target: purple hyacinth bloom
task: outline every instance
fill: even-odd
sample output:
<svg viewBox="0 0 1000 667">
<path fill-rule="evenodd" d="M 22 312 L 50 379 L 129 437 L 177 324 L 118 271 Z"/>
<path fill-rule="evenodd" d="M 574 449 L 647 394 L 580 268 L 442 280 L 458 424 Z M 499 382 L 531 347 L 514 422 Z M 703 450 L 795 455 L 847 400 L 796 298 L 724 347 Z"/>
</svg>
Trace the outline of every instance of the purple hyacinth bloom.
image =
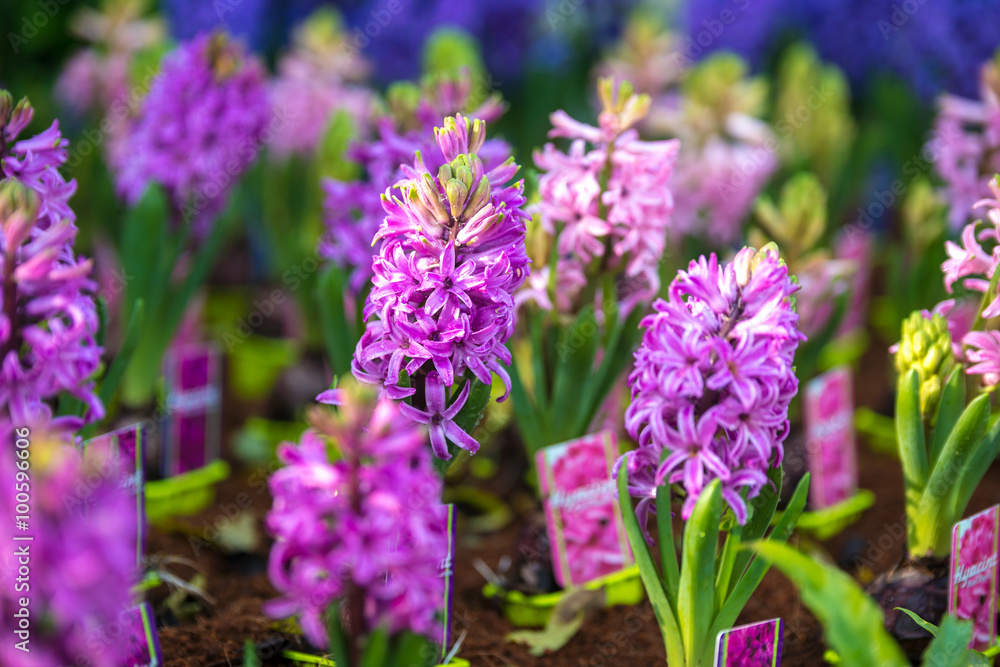
<svg viewBox="0 0 1000 667">
<path fill-rule="evenodd" d="M 192 222 L 199 233 L 203 233 L 226 203 L 228 193 L 233 184 L 255 159 L 262 146 L 269 120 L 269 106 L 263 65 L 237 43 L 220 33 L 199 37 L 182 45 L 164 59 L 160 75 L 153 84 L 129 133 L 127 149 L 115 163 L 117 188 L 128 204 L 136 203 L 151 183 L 159 184 L 165 189 L 175 208 L 175 215 Z"/>
<path fill-rule="evenodd" d="M 505 344 L 514 329 L 513 294 L 529 275 L 529 261 L 525 252 L 525 223 L 523 181 L 505 187 L 519 168 L 511 159 L 488 171 L 479 155 L 485 143 L 485 123 L 460 116 L 445 119 L 444 127 L 435 129 L 439 155 L 419 154 L 414 164 L 403 168 L 404 178 L 397 183 L 398 197 L 386 192 L 382 199 L 386 216 L 374 239 L 381 246 L 373 261 L 374 279 L 363 313 L 369 324 L 356 349 L 352 367 L 357 379 L 377 385 L 392 399 L 410 398 L 410 403 L 402 408 L 406 415 L 429 426 L 434 453 L 441 459 L 450 459 L 446 439 L 474 453 L 480 445 L 453 421 L 468 397 L 473 378 L 489 386 L 495 372 L 510 390 L 509 377 L 503 365 L 512 361 Z"/>
<path fill-rule="evenodd" d="M 679 483 L 686 495 L 681 516 L 688 519 L 702 490 L 714 479 L 721 479 L 723 496 L 741 525 L 749 516 L 743 493 L 752 500 L 767 482 L 767 469 L 780 465 L 789 425 L 787 411 L 798 385 L 793 368 L 794 351 L 805 336 L 797 330 L 798 317 L 792 308 L 791 297 L 797 288 L 773 245 L 758 251 L 744 247 L 730 265 L 720 266 L 715 255 L 691 262 L 687 271 L 680 271 L 669 287 L 667 300 L 659 299 L 640 325 L 646 329 L 629 378 L 632 401 L 625 414 L 625 428 L 640 446 L 622 459 L 628 466 L 631 494 L 642 499 L 637 510 L 644 521 L 651 507 L 657 485 Z"/>
<path fill-rule="evenodd" d="M 120 667 L 128 656 L 128 642 L 120 641 L 119 615 L 134 603 L 131 589 L 138 579 L 136 568 L 136 526 L 132 509 L 136 500 L 120 487 L 117 477 L 107 473 L 115 467 L 82 462 L 67 430 L 39 419 L 15 424 L 0 416 L 0 436 L 7 445 L 0 460 L 0 538 L 10 547 L 0 550 L 0 604 L 5 612 L 0 620 L 0 630 L 9 640 L 0 643 L 0 664 L 27 667 L 50 667 L 54 665 L 91 665 L 95 667 Z M 16 466 L 15 438 L 28 439 L 30 454 L 30 508 L 26 529 L 16 530 L 16 517 L 24 513 L 14 492 L 25 485 L 25 473 Z M 30 653 L 16 649 L 18 621 L 14 614 L 24 596 L 30 597 Z M 23 563 L 14 545 L 30 548 L 30 588 L 16 588 L 18 567 Z M 32 541 L 14 541 L 15 537 L 32 536 Z"/>
<path fill-rule="evenodd" d="M 275 504 L 266 519 L 269 532 L 276 538 L 269 559 L 269 575 L 281 597 L 266 604 L 266 613 L 279 618 L 297 614 L 306 637 L 317 647 L 327 647 L 326 613 L 334 603 L 354 595 L 363 598 L 363 627 L 350 631 L 358 637 L 380 626 L 386 626 L 392 634 L 405 630 L 430 636 L 435 632 L 435 618 L 444 602 L 444 581 L 440 576 L 440 559 L 447 549 L 446 523 L 440 520 L 442 483 L 432 468 L 424 431 L 400 413 L 398 405 L 386 397 L 377 401 L 358 387 L 321 394 L 321 401 L 340 405 L 338 414 L 317 406 L 309 415 L 310 426 L 298 444 L 282 443 L 278 456 L 285 465 L 268 480 Z M 330 457 L 331 442 L 339 452 L 339 457 Z"/>
<path fill-rule="evenodd" d="M 390 103 L 391 113 L 377 118 L 374 123 L 372 138 L 352 145 L 347 156 L 363 167 L 366 177 L 354 181 L 325 180 L 323 186 L 326 191 L 324 207 L 327 232 L 320 241 L 318 254 L 350 273 L 350 287 L 357 295 L 372 279 L 372 241 L 385 215 L 380 202 L 381 194 L 405 177 L 402 168 L 411 163 L 418 152 L 423 156 L 427 169 L 433 173 L 442 165 L 433 129 L 446 117 L 460 113 L 489 123 L 499 118 L 504 108 L 497 96 L 477 100 L 474 82 L 466 70 L 454 77 L 441 77 L 424 81 L 413 108 Z M 479 155 L 488 171 L 498 167 L 511 156 L 510 146 L 501 139 L 489 139 L 484 144 Z"/>
<path fill-rule="evenodd" d="M 68 207 L 68 198 L 76 189 L 75 181 L 65 182 L 58 169 L 66 159 L 68 142 L 59 135 L 57 122 L 38 136 L 17 142 L 18 133 L 29 123 L 34 111 L 25 98 L 13 110 L 9 93 L 0 90 L 0 157 L 4 178 L 0 180 L 0 415 L 22 422 L 40 410 L 42 403 L 68 391 L 88 406 L 85 418 L 90 421 L 103 418 L 104 409 L 94 392 L 93 376 L 100 365 L 101 349 L 95 342 L 99 324 L 93 293 L 97 286 L 89 279 L 92 261 L 79 258 L 72 252 L 76 231 L 74 212 Z"/>
</svg>

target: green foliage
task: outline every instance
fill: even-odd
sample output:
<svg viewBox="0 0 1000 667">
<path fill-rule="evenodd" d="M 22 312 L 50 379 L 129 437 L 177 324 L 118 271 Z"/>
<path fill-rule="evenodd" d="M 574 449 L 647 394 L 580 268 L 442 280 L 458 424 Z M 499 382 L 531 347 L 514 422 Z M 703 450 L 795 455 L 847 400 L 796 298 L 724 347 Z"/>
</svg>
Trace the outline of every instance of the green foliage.
<svg viewBox="0 0 1000 667">
<path fill-rule="evenodd" d="M 808 475 L 800 482 L 786 510 L 768 536 L 764 537 L 775 511 L 780 490 L 781 470 L 776 468 L 770 474 L 774 487 L 766 486 L 750 506 L 750 515 L 744 527 L 736 526 L 729 530 L 721 552 L 718 545 L 720 529 L 736 524 L 722 500 L 720 481 L 715 480 L 703 490 L 690 517 L 685 523 L 679 573 L 670 518 L 669 486 L 664 485 L 657 490 L 657 524 L 661 554 L 661 571 L 657 567 L 636 516 L 628 493 L 627 466 L 621 466 L 618 476 L 619 500 L 626 530 L 645 587 L 663 636 L 669 664 L 681 667 L 707 667 L 714 659 L 714 639 L 721 630 L 731 627 L 766 573 L 770 564 L 742 547 L 743 541 L 764 539 L 766 543 L 782 543 L 787 540 L 805 505 L 809 481 Z"/>
</svg>

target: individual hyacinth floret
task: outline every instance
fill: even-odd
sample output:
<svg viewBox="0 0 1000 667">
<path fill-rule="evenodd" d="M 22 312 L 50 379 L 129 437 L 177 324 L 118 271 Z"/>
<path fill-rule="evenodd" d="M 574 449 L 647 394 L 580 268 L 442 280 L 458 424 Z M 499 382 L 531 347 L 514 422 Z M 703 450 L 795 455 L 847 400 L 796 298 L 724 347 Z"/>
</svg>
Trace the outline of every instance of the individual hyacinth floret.
<svg viewBox="0 0 1000 667">
<path fill-rule="evenodd" d="M 57 169 L 65 160 L 67 143 L 59 134 L 57 123 L 35 138 L 14 142 L 18 134 L 30 120 L 33 112 L 25 99 L 12 110 L 10 95 L 0 90 L 0 154 L 5 178 L 0 179 L 0 362 L 0 415 L 22 423 L 45 409 L 45 403 L 66 391 L 81 400 L 88 408 L 83 418 L 90 421 L 103 417 L 104 409 L 94 392 L 93 377 L 100 365 L 101 349 L 96 342 L 99 320 L 93 294 L 97 286 L 89 279 L 91 261 L 77 258 L 72 249 L 76 233 L 75 217 L 67 202 L 77 184 L 65 181 Z"/>
<path fill-rule="evenodd" d="M 504 108 L 498 96 L 491 96 L 484 100 L 477 100 L 469 71 L 462 70 L 457 76 L 429 78 L 418 88 L 411 84 L 398 84 L 389 90 L 388 112 L 373 121 L 373 138 L 350 146 L 348 157 L 364 167 L 365 177 L 347 182 L 328 178 L 323 184 L 326 194 L 324 204 L 325 222 L 328 232 L 320 241 L 318 253 L 349 273 L 351 291 L 358 295 L 372 276 L 372 240 L 384 217 L 379 196 L 404 176 L 401 169 L 411 163 L 417 151 L 423 156 L 428 170 L 434 174 L 443 162 L 435 142 L 434 128 L 443 118 L 460 113 L 490 123 L 500 117 Z M 488 171 L 498 167 L 511 156 L 510 146 L 501 139 L 493 138 L 485 141 L 478 155 Z"/>
<path fill-rule="evenodd" d="M 635 94 L 627 82 L 616 88 L 611 79 L 602 79 L 598 88 L 603 107 L 596 128 L 579 122 L 560 110 L 552 115 L 550 137 L 572 139 L 568 152 L 563 152 L 550 143 L 534 155 L 536 165 L 543 171 L 539 178 L 540 201 L 537 207 L 544 230 L 555 238 L 559 257 L 555 268 L 555 305 L 563 313 L 573 310 L 576 296 L 604 270 L 621 272 L 623 278 L 619 296 L 628 309 L 641 302 L 648 303 L 657 294 L 660 284 L 658 267 L 665 248 L 674 202 L 668 183 L 678 155 L 678 141 L 642 141 L 633 126 L 645 116 L 649 107 L 649 97 Z M 549 303 L 544 297 L 535 299 L 541 304 Z"/>
<path fill-rule="evenodd" d="M 691 262 L 687 271 L 680 271 L 669 287 L 667 300 L 657 299 L 653 312 L 640 323 L 645 330 L 629 379 L 632 401 L 625 414 L 625 427 L 640 447 L 626 456 L 631 494 L 642 499 L 637 510 L 644 522 L 658 485 L 680 483 L 686 496 L 681 515 L 688 518 L 703 489 L 714 479 L 721 480 L 723 496 L 741 525 L 749 516 L 745 500 L 753 499 L 767 482 L 767 469 L 780 465 L 788 429 L 788 404 L 799 388 L 792 364 L 795 350 L 805 336 L 799 332 L 791 297 L 797 288 L 773 244 L 761 250 L 742 248 L 730 265 L 720 266 L 715 254 Z"/>
<path fill-rule="evenodd" d="M 27 429 L 22 421 L 15 433 L 14 425 L 0 416 L 0 437 L 5 444 L 0 460 L 0 536 L 9 547 L 0 551 L 0 603 L 5 611 L 0 627 L 7 640 L 0 644 L 0 664 L 27 667 L 50 667 L 54 665 L 89 665 L 93 667 L 120 667 L 128 659 L 128 641 L 122 641 L 121 613 L 135 603 L 131 588 L 139 581 L 136 566 L 136 525 L 128 509 L 135 506 L 135 498 L 121 487 L 117 478 L 108 474 L 110 468 L 83 462 L 68 433 L 43 419 L 32 421 Z M 30 534 L 16 529 L 16 518 L 22 514 L 16 492 L 25 482 L 25 473 L 16 465 L 15 444 L 19 437 L 30 442 Z M 30 631 L 25 651 L 16 646 L 22 639 L 14 631 L 24 629 L 13 613 L 30 597 Z M 30 547 L 30 588 L 17 587 L 15 574 L 25 562 L 13 545 Z M 16 536 L 32 535 L 32 541 L 15 542 Z"/>
<path fill-rule="evenodd" d="M 183 44 L 165 59 L 160 74 L 153 84 L 129 133 L 129 148 L 115 166 L 118 189 L 129 205 L 136 203 L 151 183 L 159 184 L 166 190 L 179 217 L 203 233 L 225 204 L 230 188 L 253 161 L 261 148 L 269 121 L 269 108 L 264 68 L 256 58 L 221 33 L 202 36 Z"/>
<path fill-rule="evenodd" d="M 441 459 L 450 459 L 446 440 L 474 453 L 480 445 L 454 421 L 467 400 L 473 380 L 491 385 L 493 372 L 499 375 L 510 389 L 509 375 L 501 364 L 512 362 L 506 344 L 514 329 L 513 293 L 527 278 L 530 264 L 525 253 L 525 219 L 522 181 L 505 187 L 518 170 L 512 159 L 487 172 L 477 154 L 485 142 L 485 123 L 458 116 L 448 118 L 435 134 L 444 162 L 433 175 L 419 153 L 414 166 L 404 168 L 405 178 L 397 184 L 400 196 L 383 195 L 385 218 L 374 240 L 382 246 L 373 260 L 374 281 L 363 312 L 369 324 L 356 348 L 352 371 L 359 380 L 378 385 L 392 399 L 410 399 L 400 407 L 407 417 L 428 425 L 434 453 Z"/>
<path fill-rule="evenodd" d="M 439 500 L 443 487 L 432 467 L 424 430 L 402 415 L 396 403 L 386 397 L 376 401 L 355 386 L 350 390 L 337 390 L 319 398 L 339 406 L 339 415 L 319 406 L 310 413 L 310 426 L 298 444 L 283 443 L 278 456 L 285 465 L 268 480 L 275 504 L 267 517 L 268 530 L 276 538 L 269 559 L 269 576 L 282 597 L 268 603 L 265 611 L 278 618 L 297 614 L 306 637 L 317 647 L 327 647 L 326 614 L 333 604 L 355 596 L 344 605 L 347 609 L 363 609 L 363 619 L 350 618 L 352 635 L 361 636 L 383 625 L 392 634 L 405 630 L 431 636 L 444 599 L 444 581 L 440 575 L 441 558 L 447 549 L 446 525 Z M 332 443 L 341 456 L 330 456 Z"/>
</svg>

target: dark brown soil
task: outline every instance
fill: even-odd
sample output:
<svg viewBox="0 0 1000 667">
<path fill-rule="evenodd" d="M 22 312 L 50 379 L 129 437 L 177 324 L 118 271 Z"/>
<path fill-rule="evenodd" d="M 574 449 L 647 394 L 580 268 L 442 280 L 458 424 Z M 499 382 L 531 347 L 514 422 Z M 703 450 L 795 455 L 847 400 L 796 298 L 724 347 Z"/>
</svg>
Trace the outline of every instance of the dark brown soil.
<svg viewBox="0 0 1000 667">
<path fill-rule="evenodd" d="M 275 595 L 265 571 L 268 544 L 265 535 L 253 553 L 227 557 L 196 539 L 248 512 L 260 525 L 271 503 L 264 484 L 267 468 L 241 468 L 221 487 L 215 504 L 200 515 L 183 520 L 189 534 L 152 530 L 148 551 L 152 557 L 177 556 L 193 560 L 207 577 L 206 591 L 214 599 L 195 618 L 179 621 L 157 604 L 160 637 L 167 667 L 192 667 L 240 665 L 244 641 L 252 638 L 267 665 L 289 664 L 277 658 L 283 648 L 307 649 L 299 637 L 281 632 L 275 623 L 261 613 L 261 603 Z M 502 531 L 488 535 L 474 535 L 460 526 L 454 611 L 454 638 L 467 631 L 460 654 L 476 667 L 545 665 L 555 667 L 665 664 L 663 643 L 649 603 L 603 610 L 587 620 L 578 634 L 557 654 L 533 658 L 525 647 L 505 641 L 505 635 L 513 629 L 498 609 L 480 594 L 484 580 L 472 564 L 478 559 L 493 567 L 513 549 L 527 514 L 522 513 Z M 860 484 L 878 494 L 876 505 L 842 533 L 819 546 L 863 584 L 900 562 L 905 544 L 901 470 L 895 458 L 875 453 L 861 443 L 859 450 Z M 739 619 L 741 623 L 780 617 L 785 620 L 784 667 L 817 667 L 825 648 L 819 623 L 802 605 L 796 590 L 779 572 L 770 572 Z M 891 410 L 887 361 L 878 351 L 871 351 L 857 382 L 857 402 L 886 412 Z M 969 514 L 1000 501 L 1000 467 L 994 465 L 972 500 Z M 493 489 L 525 512 L 531 507 L 519 482 L 509 481 L 520 473 L 506 471 L 504 489 Z M 188 579 L 194 572 L 181 564 L 171 569 Z M 161 603 L 167 592 L 161 588 L 152 595 L 153 602 Z"/>
</svg>

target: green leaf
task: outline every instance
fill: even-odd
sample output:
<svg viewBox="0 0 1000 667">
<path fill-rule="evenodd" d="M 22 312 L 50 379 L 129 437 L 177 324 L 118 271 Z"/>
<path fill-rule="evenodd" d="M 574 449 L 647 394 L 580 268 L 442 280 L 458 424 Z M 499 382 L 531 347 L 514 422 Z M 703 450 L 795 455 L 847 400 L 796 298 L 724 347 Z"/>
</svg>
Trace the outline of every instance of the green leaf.
<svg viewBox="0 0 1000 667">
<path fill-rule="evenodd" d="M 764 486 L 761 491 L 749 504 L 750 515 L 743 530 L 742 541 L 747 542 L 758 540 L 763 537 L 773 518 L 779 501 L 783 482 L 783 473 L 781 467 L 770 467 L 767 473 L 769 483 Z M 733 566 L 733 572 L 736 576 L 730 578 L 727 595 L 731 594 L 733 590 L 745 571 L 753 556 L 753 552 L 742 548 L 736 556 Z"/>
<path fill-rule="evenodd" d="M 833 566 L 816 562 L 789 546 L 771 541 L 765 541 L 750 545 L 760 557 L 771 561 L 799 588 L 802 599 L 824 627 L 826 643 L 837 652 L 844 664 L 853 667 L 909 667 L 909 663 L 898 645 L 885 629 L 883 614 L 875 602 L 845 573 Z"/>
<path fill-rule="evenodd" d="M 344 296 L 347 292 L 347 278 L 339 267 L 331 265 L 322 272 L 319 279 L 317 298 L 322 336 L 328 359 L 334 373 L 343 375 L 350 372 L 351 362 L 358 338 L 358 333 L 352 325 L 353 318 L 348 320 L 345 309 Z"/>
<path fill-rule="evenodd" d="M 686 665 L 696 665 L 707 639 L 714 609 L 715 560 L 723 506 L 720 480 L 714 480 L 702 492 L 685 526 L 684 534 L 677 608 L 685 651 Z"/>
<path fill-rule="evenodd" d="M 910 370 L 898 380 L 895 421 L 898 444 L 904 477 L 906 508 L 908 528 L 911 532 L 915 529 L 915 519 L 919 503 L 928 479 L 928 467 L 923 418 L 920 410 L 919 381 L 917 370 Z"/>
<path fill-rule="evenodd" d="M 1000 453 L 1000 420 L 997 420 L 979 445 L 975 448 L 958 474 L 957 481 L 954 485 L 948 503 L 948 513 L 957 520 L 963 516 L 973 494 L 992 463 Z"/>
<path fill-rule="evenodd" d="M 672 608 L 676 608 L 679 584 L 679 568 L 675 546 L 671 505 L 671 490 L 669 485 L 660 485 L 656 491 L 656 521 L 661 559 L 661 568 L 663 575 L 665 591 Z"/>
<path fill-rule="evenodd" d="M 383 667 L 386 663 L 389 653 L 389 636 L 386 628 L 380 625 L 374 631 L 370 633 L 366 639 L 365 647 L 361 657 L 360 667 Z"/>
<path fill-rule="evenodd" d="M 664 639 L 668 662 L 672 660 L 679 664 L 684 662 L 684 646 L 677 623 L 675 611 L 672 607 L 665 592 L 644 534 L 638 522 L 628 490 L 627 474 L 627 465 L 621 465 L 618 474 L 618 488 L 620 509 L 628 538 L 648 597 L 652 606 Z"/>
<path fill-rule="evenodd" d="M 255 644 L 252 639 L 246 639 L 244 643 L 243 654 L 243 667 L 262 667 L 262 663 Z"/>
<path fill-rule="evenodd" d="M 932 636 L 936 637 L 939 629 L 937 625 L 927 621 L 911 610 L 900 607 L 895 607 L 895 609 L 904 613 L 908 616 L 919 626 L 929 632 Z"/>
<path fill-rule="evenodd" d="M 973 665 L 987 665 L 991 664 L 986 658 L 967 649 L 973 634 L 973 625 L 971 621 L 959 619 L 952 615 L 946 615 L 942 621 L 940 628 L 931 642 L 923 656 L 923 666 L 928 667 L 969 667 Z M 912 619 L 916 614 L 910 614 Z"/>
<path fill-rule="evenodd" d="M 713 611 L 721 610 L 731 586 L 735 567 L 735 560 L 741 546 L 743 527 L 737 524 L 730 530 L 726 536 L 722 552 L 719 557 L 716 569 L 715 594 L 715 605 Z"/>
<path fill-rule="evenodd" d="M 338 605 L 332 605 L 327 612 L 328 631 L 330 644 L 329 650 L 338 666 L 351 665 L 350 657 L 349 642 L 340 620 L 340 610 Z"/>
<path fill-rule="evenodd" d="M 392 658 L 385 664 L 392 667 L 429 667 L 437 663 L 440 652 L 434 644 L 427 638 L 409 631 L 405 631 L 395 636 L 393 644 Z"/>
<path fill-rule="evenodd" d="M 111 402 L 138 343 L 145 321 L 145 302 L 140 298 L 134 306 L 128 323 L 125 330 L 121 346 L 99 384 L 97 394 L 103 405 L 108 406 Z"/>
<path fill-rule="evenodd" d="M 929 452 L 929 466 L 933 469 L 947 439 L 958 420 L 965 406 L 966 397 L 965 382 L 965 375 L 959 367 L 958 369 L 954 370 L 943 388 L 939 404 Z"/>
<path fill-rule="evenodd" d="M 544 628 L 540 630 L 521 630 L 510 633 L 506 636 L 506 640 L 527 645 L 532 656 L 540 657 L 546 653 L 558 651 L 569 642 L 583 624 L 587 617 L 597 610 L 606 606 L 606 593 L 603 588 L 592 590 L 581 588 L 566 592 L 560 599 Z"/>
<path fill-rule="evenodd" d="M 542 429 L 539 422 L 539 416 L 532 401 L 524 387 L 516 358 L 514 358 L 508 370 L 511 378 L 511 396 L 516 416 L 517 427 L 525 444 L 530 461 L 533 463 L 535 455 L 540 448 L 545 445 L 542 435 Z"/>
<path fill-rule="evenodd" d="M 560 331 L 553 381 L 551 413 L 555 418 L 558 430 L 557 441 L 561 442 L 584 434 L 574 430 L 578 421 L 585 416 L 586 410 L 581 399 L 581 392 L 593 378 L 595 357 L 598 349 L 599 332 L 593 306 L 589 305 L 583 308 L 571 326 Z"/>
<path fill-rule="evenodd" d="M 942 557 L 950 551 L 951 526 L 961 517 L 952 515 L 952 503 L 948 502 L 953 493 L 961 493 L 963 489 L 956 489 L 962 470 L 968 465 L 970 457 L 982 443 L 989 417 L 989 395 L 983 394 L 972 401 L 962 414 L 948 438 L 918 504 L 915 516 L 914 537 L 910 545 L 912 554 L 917 557 L 932 554 Z"/>
<path fill-rule="evenodd" d="M 736 584 L 713 622 L 708 637 L 714 637 L 723 630 L 733 627 L 739 615 L 769 569 L 770 563 L 760 558 L 754 558 Z M 804 509 L 808 494 L 810 476 L 808 472 L 800 481 L 787 507 L 767 538 L 767 543 L 783 543 L 789 538 L 799 517 Z M 712 659 L 711 646 L 703 658 L 710 664 Z"/>
<path fill-rule="evenodd" d="M 167 201 L 161 189 L 156 186 L 149 186 L 137 205 L 127 211 L 122 232 L 121 253 L 120 257 L 125 283 L 126 297 L 123 301 L 123 318 L 130 321 L 133 304 L 139 299 L 145 299 L 149 306 L 149 297 L 157 282 L 164 280 L 167 276 L 159 275 L 157 270 L 161 265 L 166 248 L 167 222 Z"/>
</svg>

